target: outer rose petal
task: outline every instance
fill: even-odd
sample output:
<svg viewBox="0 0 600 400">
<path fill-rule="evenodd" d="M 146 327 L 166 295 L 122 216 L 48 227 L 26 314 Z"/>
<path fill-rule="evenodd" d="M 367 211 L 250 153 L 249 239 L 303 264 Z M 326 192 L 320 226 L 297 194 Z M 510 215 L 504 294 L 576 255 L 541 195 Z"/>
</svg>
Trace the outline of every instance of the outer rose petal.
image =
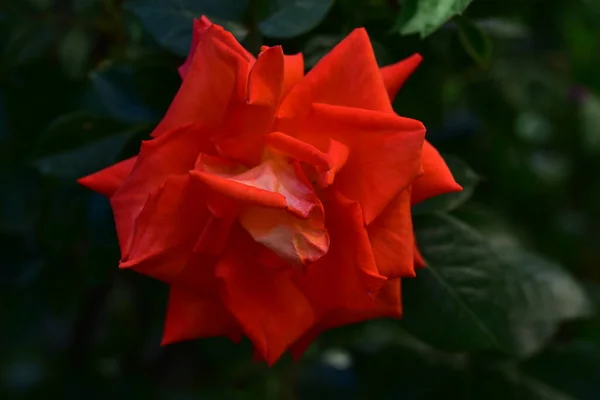
<svg viewBox="0 0 600 400">
<path fill-rule="evenodd" d="M 191 291 L 172 286 L 170 292 L 166 319 L 162 342 L 163 345 L 186 340 L 217 336 L 227 336 L 235 342 L 240 341 L 242 334 L 241 329 L 235 320 L 217 297 L 202 297 Z"/>
<path fill-rule="evenodd" d="M 198 19 L 195 19 L 193 23 L 193 30 L 192 41 L 186 61 L 178 70 L 179 74 L 183 80 L 192 63 L 198 44 L 202 39 L 209 27 L 213 25 L 211 21 L 206 16 L 202 16 Z M 255 59 L 247 50 L 243 48 L 235 38 L 227 32 L 230 35 L 221 35 L 219 40 L 229 47 L 232 52 L 240 56 L 240 59 L 252 63 Z"/>
<path fill-rule="evenodd" d="M 421 172 L 421 151 L 426 130 L 419 121 L 400 117 L 392 113 L 384 113 L 346 107 L 317 104 L 302 127 L 300 138 L 313 143 L 327 136 L 348 146 L 349 154 L 345 165 L 337 175 L 333 187 L 347 197 L 360 203 L 366 224 L 370 224 L 400 192 L 413 182 Z"/>
<path fill-rule="evenodd" d="M 170 175 L 185 174 L 194 167 L 195 161 L 200 152 L 211 152 L 211 147 L 207 135 L 197 126 L 185 126 L 166 133 L 152 140 L 142 143 L 140 153 L 130 175 L 111 198 L 111 204 L 113 209 L 122 258 L 127 259 L 134 222 L 142 209 L 152 191 L 159 188 Z"/>
<path fill-rule="evenodd" d="M 308 296 L 319 316 L 324 318 L 330 310 L 364 308 L 373 303 L 373 297 L 385 282 L 386 278 L 378 273 L 377 268 L 363 220 L 362 212 L 358 203 L 349 200 L 331 191 L 324 202 L 328 228 L 330 233 L 331 245 L 328 253 L 319 260 L 307 267 L 305 273 L 297 277 Z"/>
<path fill-rule="evenodd" d="M 416 244 L 416 239 L 415 242 L 414 254 L 415 258 L 415 267 L 420 268 L 422 268 L 426 266 L 426 265 L 425 261 Z"/>
<path fill-rule="evenodd" d="M 204 16 L 202 16 L 198 19 L 194 19 L 193 24 L 193 29 L 192 40 L 189 52 L 185 63 L 178 68 L 178 71 L 182 79 L 184 78 L 192 62 L 200 38 L 205 32 L 212 24 L 210 20 Z"/>
<path fill-rule="evenodd" d="M 322 318 L 319 323 L 304 335 L 290 347 L 290 352 L 297 361 L 310 345 L 323 331 L 341 326 L 355 323 L 378 318 L 400 318 L 402 314 L 400 289 L 401 291 L 400 279 L 393 279 L 385 282 L 383 286 L 377 294 L 372 303 L 366 304 L 362 307 L 334 310 L 328 313 L 326 317 Z"/>
<path fill-rule="evenodd" d="M 416 69 L 422 61 L 422 57 L 418 54 L 415 54 L 397 63 L 381 68 L 381 74 L 388 94 L 391 101 L 393 101 L 400 89 L 409 77 Z"/>
<path fill-rule="evenodd" d="M 230 33 L 215 25 L 210 25 L 200 37 L 187 72 L 180 88 L 164 117 L 152 133 L 152 137 L 157 137 L 164 132 L 179 126 L 195 123 L 213 131 L 221 125 L 232 96 L 241 89 L 237 88 L 238 82 L 244 86 L 249 61 L 231 47 L 231 41 L 235 41 Z"/>
<path fill-rule="evenodd" d="M 287 133 L 294 131 L 294 121 L 304 119 L 309 112 L 312 103 L 324 103 L 387 112 L 393 112 L 367 33 L 364 29 L 356 29 L 341 42 L 329 53 L 321 59 L 317 65 L 306 75 L 301 85 L 296 85 L 286 97 L 278 112 L 278 116 L 282 131 Z"/>
<path fill-rule="evenodd" d="M 412 196 L 411 203 L 415 204 L 432 197 L 445 193 L 462 191 L 462 187 L 455 181 L 446 163 L 438 152 L 429 142 L 425 141 L 423 145 L 422 162 L 424 174 L 414 181 L 412 188 Z"/>
<path fill-rule="evenodd" d="M 389 278 L 408 277 L 416 276 L 414 269 L 415 263 L 415 256 L 414 251 L 415 245 L 411 213 L 410 190 L 403 190 L 367 228 L 371 244 L 379 273 Z"/>
<path fill-rule="evenodd" d="M 223 302 L 234 316 L 244 331 L 267 362 L 272 365 L 289 346 L 299 338 L 315 322 L 313 310 L 305 295 L 291 278 L 293 272 L 290 268 L 282 269 L 273 269 L 256 262 L 261 246 L 253 241 L 251 237 L 240 228 L 230 236 L 229 244 L 217 267 L 217 276 L 223 281 L 221 295 Z"/>
<path fill-rule="evenodd" d="M 215 292 L 214 266 L 215 258 L 192 253 L 198 239 L 206 228 L 210 213 L 202 203 L 202 188 L 187 175 L 175 175 L 168 178 L 160 189 L 151 194 L 136 220 L 127 257 L 123 259 L 120 268 L 131 268 L 139 272 L 168 283 L 178 285 L 206 293 Z"/>
<path fill-rule="evenodd" d="M 133 157 L 115 164 L 85 177 L 78 179 L 78 183 L 92 190 L 102 194 L 107 197 L 111 197 L 123 183 L 130 173 L 138 157 Z"/>
</svg>

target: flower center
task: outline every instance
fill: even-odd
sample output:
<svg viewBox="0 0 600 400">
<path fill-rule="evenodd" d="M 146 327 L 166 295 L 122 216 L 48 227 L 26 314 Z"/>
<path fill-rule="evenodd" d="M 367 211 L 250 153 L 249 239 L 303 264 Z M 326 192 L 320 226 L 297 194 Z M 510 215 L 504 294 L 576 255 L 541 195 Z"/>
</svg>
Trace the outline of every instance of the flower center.
<svg viewBox="0 0 600 400">
<path fill-rule="evenodd" d="M 262 163 L 250 169 L 236 163 L 232 163 L 220 158 L 203 155 L 198 159 L 197 168 L 213 178 L 220 178 L 222 191 L 227 191 L 228 196 L 239 199 L 241 205 L 238 215 L 238 220 L 244 229 L 257 241 L 291 265 L 304 265 L 317 260 L 327 253 L 329 246 L 329 236 L 325 226 L 323 206 L 303 170 L 300 161 L 267 145 L 264 152 Z"/>
</svg>

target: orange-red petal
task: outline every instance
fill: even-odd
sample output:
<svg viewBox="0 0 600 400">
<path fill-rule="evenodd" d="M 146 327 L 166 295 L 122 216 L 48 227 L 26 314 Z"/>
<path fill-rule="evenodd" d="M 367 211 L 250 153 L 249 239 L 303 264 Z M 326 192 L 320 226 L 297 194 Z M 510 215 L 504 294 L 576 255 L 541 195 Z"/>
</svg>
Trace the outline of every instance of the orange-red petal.
<svg viewBox="0 0 600 400">
<path fill-rule="evenodd" d="M 111 197 L 123 183 L 130 173 L 136 161 L 137 157 L 133 157 L 117 163 L 104 169 L 79 179 L 78 178 L 78 183 L 107 197 Z"/>
<path fill-rule="evenodd" d="M 304 61 L 302 53 L 298 53 L 291 55 L 284 55 L 284 78 L 283 89 L 281 94 L 283 99 L 294 86 L 301 81 L 304 76 Z M 261 52 L 268 50 L 270 48 L 267 46 L 261 46 Z"/>
<path fill-rule="evenodd" d="M 419 268 L 423 268 L 426 267 L 426 263 L 416 243 L 416 238 L 415 240 L 414 256 L 415 258 L 415 267 Z"/>
<path fill-rule="evenodd" d="M 287 133 L 294 130 L 294 121 L 303 120 L 309 114 L 312 103 L 322 103 L 352 107 L 392 113 L 392 108 L 373 51 L 368 35 L 364 29 L 356 29 L 327 54 L 319 62 L 304 78 L 301 85 L 296 85 L 285 98 L 278 112 L 279 123 L 282 131 Z"/>
<path fill-rule="evenodd" d="M 462 187 L 455 181 L 447 165 L 437 150 L 426 140 L 423 145 L 422 160 L 423 174 L 413 182 L 412 191 L 412 205 L 427 199 L 441 194 L 461 191 Z"/>
<path fill-rule="evenodd" d="M 234 316 L 244 332 L 250 339 L 266 361 L 270 364 L 274 363 L 292 343 L 298 340 L 315 321 L 312 308 L 305 295 L 291 278 L 292 269 L 274 269 L 257 263 L 257 252 L 260 248 L 246 232 L 239 228 L 231 235 L 229 243 L 217 267 L 217 275 L 222 280 L 221 297 L 223 302 Z"/>
<path fill-rule="evenodd" d="M 425 133 L 425 129 L 420 121 L 400 117 L 395 114 L 321 104 L 316 104 L 302 128 L 299 138 L 311 142 L 318 141 L 323 137 L 329 137 L 346 145 L 349 150 L 348 158 L 344 166 L 337 174 L 333 187 L 348 198 L 360 202 L 366 224 L 370 224 L 398 194 L 414 181 L 421 172 L 421 152 Z"/>
<path fill-rule="evenodd" d="M 231 107 L 224 125 L 221 130 L 221 134 L 214 140 L 220 155 L 236 160 L 249 166 L 256 164 L 260 161 L 264 144 L 264 136 L 271 130 L 283 88 L 284 80 L 284 57 L 280 46 L 269 48 L 261 53 L 249 72 L 247 90 L 248 96 L 237 101 Z"/>
<path fill-rule="evenodd" d="M 415 54 L 397 63 L 381 68 L 381 74 L 390 100 L 393 101 L 399 91 L 411 74 L 415 71 L 422 61 L 422 57 L 418 54 Z"/>
<path fill-rule="evenodd" d="M 410 190 L 404 190 L 394 198 L 382 213 L 367 228 L 371 245 L 379 273 L 389 278 L 408 277 L 416 276 L 414 269 L 415 265 L 414 247 L 415 247 L 411 213 Z"/>
<path fill-rule="evenodd" d="M 212 191 L 236 201 L 240 204 L 238 220 L 257 242 L 261 243 L 292 264 L 303 264 L 316 260 L 326 253 L 329 245 L 329 238 L 325 228 L 322 205 L 304 175 L 297 162 L 291 161 L 283 157 L 274 155 L 273 157 L 253 168 L 243 172 L 231 174 L 232 166 L 224 163 L 222 171 L 218 167 L 218 159 L 214 158 L 207 159 L 211 172 L 196 170 L 191 172 L 192 177 L 200 182 Z M 203 162 L 196 165 L 203 169 Z"/>
<path fill-rule="evenodd" d="M 198 124 L 213 132 L 222 124 L 231 99 L 235 93 L 238 81 L 245 81 L 249 61 L 232 47 L 232 42 L 237 43 L 231 34 L 214 24 L 207 27 L 204 32 L 199 38 L 189 67 L 181 86 L 164 117 L 151 135 L 156 137 L 175 127 L 193 123 Z"/>
<path fill-rule="evenodd" d="M 304 76 L 304 61 L 302 53 L 299 53 L 291 55 L 285 55 L 285 77 L 282 92 L 282 98 L 286 96 L 293 88 L 297 84 L 301 81 Z"/>
<path fill-rule="evenodd" d="M 187 174 L 189 170 L 193 169 L 197 157 L 200 152 L 211 152 L 211 146 L 208 140 L 208 136 L 199 126 L 185 126 L 169 131 L 154 139 L 142 143 L 141 149 L 131 173 L 122 185 L 111 198 L 111 203 L 113 210 L 122 257 L 126 259 L 134 223 L 152 191 L 158 189 L 170 175 Z"/>
<path fill-rule="evenodd" d="M 200 254 L 193 251 L 206 226 L 211 215 L 202 201 L 204 190 L 187 175 L 173 175 L 167 179 L 161 188 L 152 193 L 136 219 L 127 255 L 120 264 L 120 268 L 129 268 L 167 283 L 205 292 L 215 292 L 214 268 L 215 258 L 208 254 Z"/>
<path fill-rule="evenodd" d="M 228 336 L 234 341 L 239 341 L 241 337 L 241 329 L 224 305 L 220 301 L 218 297 L 204 297 L 195 292 L 177 287 L 171 286 L 162 343 L 164 345 L 180 341 L 217 336 Z"/>
<path fill-rule="evenodd" d="M 327 226 L 331 237 L 331 243 L 328 253 L 319 260 L 307 266 L 305 273 L 297 277 L 320 317 L 331 310 L 360 307 L 373 302 L 373 297 L 385 282 L 386 278 L 378 273 L 375 260 L 364 223 L 360 206 L 357 202 L 346 199 L 341 194 L 331 191 L 324 202 Z"/>
<path fill-rule="evenodd" d="M 192 40 L 188 54 L 185 63 L 178 68 L 178 71 L 182 79 L 184 78 L 192 62 L 196 49 L 201 37 L 212 23 L 206 16 L 202 16 L 198 19 L 194 19 L 193 23 Z"/>
<path fill-rule="evenodd" d="M 402 314 L 401 300 L 400 289 L 401 291 L 400 279 L 393 279 L 385 282 L 372 302 L 349 308 L 332 310 L 325 316 L 311 329 L 290 347 L 290 351 L 295 360 L 299 359 L 310 345 L 323 331 L 341 326 L 378 318 L 400 318 Z"/>
</svg>

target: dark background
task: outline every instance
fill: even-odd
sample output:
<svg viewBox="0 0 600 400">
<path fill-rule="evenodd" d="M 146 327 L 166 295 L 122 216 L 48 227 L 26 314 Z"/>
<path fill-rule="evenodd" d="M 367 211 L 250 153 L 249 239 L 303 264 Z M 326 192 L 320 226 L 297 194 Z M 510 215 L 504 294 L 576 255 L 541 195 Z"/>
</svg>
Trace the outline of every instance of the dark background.
<svg viewBox="0 0 600 400">
<path fill-rule="evenodd" d="M 600 2 L 593 0 L 473 1 L 462 18 L 452 19 L 428 37 L 401 34 L 402 10 L 396 1 L 337 0 L 318 26 L 284 39 L 263 37 L 259 22 L 287 1 L 171 1 L 179 12 L 149 13 L 119 0 L 4 0 L 0 9 L 0 399 L 35 399 L 295 399 L 299 398 L 382 399 L 600 399 L 600 316 L 594 311 L 586 319 L 561 323 L 540 349 L 524 358 L 506 357 L 493 351 L 444 352 L 399 322 L 379 321 L 334 330 L 325 334 L 296 365 L 287 356 L 273 368 L 252 361 L 251 344 L 234 345 L 222 337 L 159 347 L 168 287 L 150 278 L 117 268 L 119 254 L 108 200 L 77 185 L 75 179 L 134 153 L 164 112 L 180 83 L 176 69 L 187 51 L 192 18 L 206 12 L 240 37 L 247 48 L 255 52 L 261 44 L 282 44 L 287 54 L 303 50 L 308 68 L 354 27 L 366 26 L 382 66 L 419 51 L 426 60 L 402 90 L 394 106 L 399 114 L 422 120 L 428 128 L 428 137 L 449 159 L 473 196 L 452 213 L 478 227 L 495 244 L 513 240 L 570 270 L 597 305 L 600 265 Z M 443 333 L 447 326 L 433 322 L 433 329 Z"/>
</svg>

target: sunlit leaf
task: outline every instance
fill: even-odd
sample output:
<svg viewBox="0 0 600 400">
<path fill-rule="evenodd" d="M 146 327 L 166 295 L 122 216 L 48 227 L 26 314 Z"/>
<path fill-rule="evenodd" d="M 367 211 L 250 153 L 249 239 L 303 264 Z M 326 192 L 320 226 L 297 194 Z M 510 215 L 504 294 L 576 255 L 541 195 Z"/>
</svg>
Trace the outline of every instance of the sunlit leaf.
<svg viewBox="0 0 600 400">
<path fill-rule="evenodd" d="M 402 10 L 397 25 L 401 34 L 414 34 L 418 33 L 421 37 L 425 37 L 433 33 L 454 16 L 462 14 L 473 0 L 405 0 L 401 2 Z"/>
</svg>

